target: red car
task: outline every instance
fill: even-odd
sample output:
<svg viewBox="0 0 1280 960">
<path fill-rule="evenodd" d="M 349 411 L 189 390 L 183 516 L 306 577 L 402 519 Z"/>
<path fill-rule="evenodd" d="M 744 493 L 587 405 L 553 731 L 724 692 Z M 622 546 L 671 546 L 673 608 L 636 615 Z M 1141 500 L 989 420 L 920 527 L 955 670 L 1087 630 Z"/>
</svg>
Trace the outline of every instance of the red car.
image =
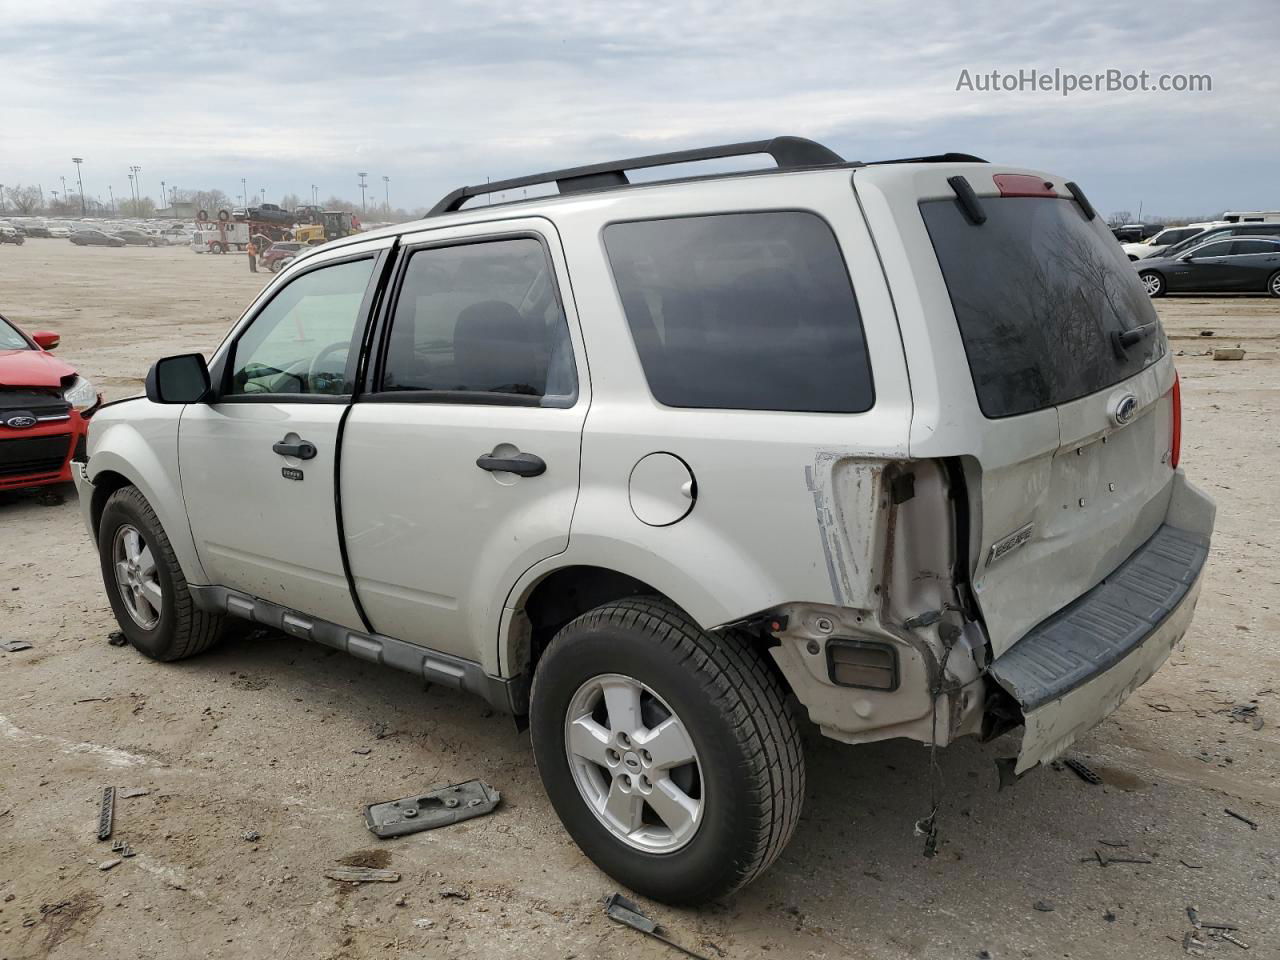
<svg viewBox="0 0 1280 960">
<path fill-rule="evenodd" d="M 30 336 L 0 315 L 0 491 L 71 481 L 70 460 L 86 434 L 88 419 L 102 400 L 91 382 L 77 374 L 74 368 L 49 353 L 60 343 L 57 333 L 38 332 Z"/>
</svg>

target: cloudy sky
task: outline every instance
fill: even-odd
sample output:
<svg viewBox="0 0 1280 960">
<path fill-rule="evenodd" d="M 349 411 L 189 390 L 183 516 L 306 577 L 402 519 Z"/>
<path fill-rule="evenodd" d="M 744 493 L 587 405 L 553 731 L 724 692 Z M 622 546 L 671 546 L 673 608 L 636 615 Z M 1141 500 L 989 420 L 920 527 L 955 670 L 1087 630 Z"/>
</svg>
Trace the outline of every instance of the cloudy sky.
<svg viewBox="0 0 1280 960">
<path fill-rule="evenodd" d="M 1280 208 L 1280 1 L 1025 0 L 964 13 L 918 0 L 673 3 L 662 0 L 442 0 L 143 2 L 0 0 L 0 183 L 74 184 L 71 156 L 82 156 L 86 194 L 128 196 L 128 167 L 138 164 L 143 193 L 159 198 L 160 183 L 239 194 L 241 177 L 276 201 L 285 193 L 358 196 L 357 171 L 369 172 L 371 202 L 381 202 L 387 175 L 393 206 L 429 206 L 452 186 L 578 163 L 786 133 L 818 138 L 849 159 L 874 159 L 952 150 L 1053 171 L 1079 181 L 1100 209 L 1170 215 L 1207 213 L 1229 208 Z M 957 92 L 960 76 L 1034 69 L 1089 74 L 1106 71 L 1212 75 L 1211 92 Z"/>
</svg>

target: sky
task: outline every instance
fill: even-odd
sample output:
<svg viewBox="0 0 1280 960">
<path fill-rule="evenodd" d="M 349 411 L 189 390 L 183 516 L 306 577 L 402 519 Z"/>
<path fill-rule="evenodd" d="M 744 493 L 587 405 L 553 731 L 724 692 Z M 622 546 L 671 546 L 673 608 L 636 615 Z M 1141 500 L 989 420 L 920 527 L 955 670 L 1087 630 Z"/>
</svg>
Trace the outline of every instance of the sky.
<svg viewBox="0 0 1280 960">
<path fill-rule="evenodd" d="M 360 198 L 357 172 L 368 172 L 368 205 L 424 208 L 458 185 L 640 154 L 788 134 L 818 139 L 847 159 L 870 160 L 951 151 L 1048 171 L 1078 182 L 1102 211 L 1177 217 L 1238 209 L 1280 209 L 1280 1 L 1130 0 L 1034 0 L 986 5 L 932 4 L 921 0 L 674 3 L 663 0 L 456 0 L 274 3 L 270 0 L 154 3 L 95 0 L 0 0 L 0 183 L 60 188 L 60 175 L 75 189 L 73 156 L 82 157 L 86 195 L 128 197 L 128 168 L 136 164 L 143 193 L 159 200 L 161 180 L 178 188 L 265 191 L 270 202 L 289 194 Z M 1055 71 L 1210 75 L 1210 91 L 957 91 L 963 75 Z"/>
</svg>

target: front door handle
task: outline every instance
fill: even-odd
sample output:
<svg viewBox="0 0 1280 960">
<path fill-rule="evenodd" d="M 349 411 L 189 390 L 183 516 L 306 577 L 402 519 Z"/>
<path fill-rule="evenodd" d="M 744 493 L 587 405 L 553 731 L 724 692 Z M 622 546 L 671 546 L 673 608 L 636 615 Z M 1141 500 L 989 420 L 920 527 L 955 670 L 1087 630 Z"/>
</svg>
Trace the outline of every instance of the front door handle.
<svg viewBox="0 0 1280 960">
<path fill-rule="evenodd" d="M 314 444 L 307 441 L 290 442 L 286 439 L 276 442 L 272 448 L 276 454 L 287 457 L 292 457 L 303 460 L 313 459 L 317 454 L 317 449 Z"/>
<path fill-rule="evenodd" d="M 492 454 L 486 454 L 479 457 L 476 461 L 476 465 L 483 470 L 494 472 L 507 472 L 527 477 L 539 476 L 545 472 L 546 465 L 542 458 L 530 453 L 517 452 L 506 456 L 496 456 Z"/>
</svg>

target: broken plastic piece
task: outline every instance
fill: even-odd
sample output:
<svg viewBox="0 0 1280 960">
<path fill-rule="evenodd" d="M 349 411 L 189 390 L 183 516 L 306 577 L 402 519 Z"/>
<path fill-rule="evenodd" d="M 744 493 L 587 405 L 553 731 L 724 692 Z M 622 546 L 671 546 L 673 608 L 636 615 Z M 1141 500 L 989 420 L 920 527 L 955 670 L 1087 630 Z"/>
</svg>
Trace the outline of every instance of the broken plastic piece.
<svg viewBox="0 0 1280 960">
<path fill-rule="evenodd" d="M 104 787 L 101 801 L 98 826 L 98 837 L 100 841 L 109 839 L 113 830 L 115 786 Z"/>
<path fill-rule="evenodd" d="M 365 867 L 351 867 L 343 866 L 329 869 L 324 874 L 327 878 L 346 883 L 357 884 L 367 882 L 398 882 L 401 878 L 401 873 L 389 870 Z"/>
<path fill-rule="evenodd" d="M 605 901 L 606 913 L 611 919 L 630 927 L 696 960 L 709 960 L 705 956 L 694 952 L 674 942 L 666 937 L 657 923 L 643 914 L 637 904 L 618 893 L 613 893 Z"/>
<path fill-rule="evenodd" d="M 366 825 L 379 838 L 388 838 L 443 827 L 492 812 L 500 801 L 500 793 L 480 780 L 472 780 L 397 800 L 373 804 L 365 808 Z"/>
<path fill-rule="evenodd" d="M 19 640 L 11 640 L 0 642 L 0 648 L 8 652 L 16 652 L 33 648 L 30 642 Z"/>
<path fill-rule="evenodd" d="M 1093 770 L 1080 760 L 1073 758 L 1064 758 L 1063 762 L 1065 766 L 1080 777 L 1084 781 L 1092 785 L 1098 785 L 1102 783 L 1102 779 Z"/>
</svg>

